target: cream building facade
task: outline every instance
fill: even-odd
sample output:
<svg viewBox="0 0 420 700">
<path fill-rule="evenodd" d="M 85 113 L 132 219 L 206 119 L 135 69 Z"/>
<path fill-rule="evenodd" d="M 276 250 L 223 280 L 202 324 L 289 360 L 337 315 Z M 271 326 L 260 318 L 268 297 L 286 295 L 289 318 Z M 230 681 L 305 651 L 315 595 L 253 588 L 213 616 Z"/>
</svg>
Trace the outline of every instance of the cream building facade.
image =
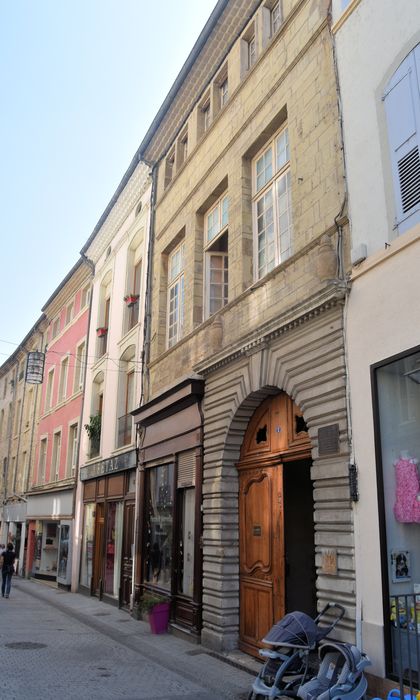
<svg viewBox="0 0 420 700">
<path fill-rule="evenodd" d="M 344 4 L 333 2 L 335 40 L 340 82 L 352 245 L 351 291 L 346 312 L 346 329 L 351 393 L 353 446 L 352 459 L 358 467 L 360 499 L 355 509 L 357 567 L 357 600 L 361 618 L 360 639 L 373 662 L 372 673 L 383 679 L 403 678 L 407 683 L 419 676 L 418 635 L 420 617 L 415 590 L 419 591 L 420 573 L 420 483 L 417 463 L 420 458 L 419 428 L 420 416 L 420 310 L 417 278 L 420 255 L 420 173 L 419 150 L 420 108 L 420 19 L 416 3 L 381 2 L 379 14 L 376 0 L 354 0 Z"/>
<path fill-rule="evenodd" d="M 81 252 L 82 256 L 91 266 L 93 274 L 79 466 L 79 482 L 77 495 L 75 555 L 72 577 L 72 588 L 113 600 L 128 608 L 132 605 L 136 479 L 135 434 L 131 412 L 141 402 L 144 323 L 143 319 L 148 264 L 151 182 L 148 166 L 134 158 L 107 208 Z"/>
<path fill-rule="evenodd" d="M 328 3 L 286 0 L 282 2 L 219 2 L 140 147 L 139 154 L 153 165 L 156 193 L 153 246 L 151 326 L 146 342 L 148 369 L 146 403 L 133 413 L 139 428 L 143 502 L 139 589 L 172 594 L 174 627 L 200 637 L 205 645 L 221 650 L 239 647 L 254 655 L 265 631 L 288 610 L 303 609 L 312 614 L 330 600 L 341 603 L 347 611 L 337 635 L 354 641 L 357 624 L 352 492 L 350 488 L 346 377 L 343 330 L 349 248 L 340 124 Z"/>
</svg>

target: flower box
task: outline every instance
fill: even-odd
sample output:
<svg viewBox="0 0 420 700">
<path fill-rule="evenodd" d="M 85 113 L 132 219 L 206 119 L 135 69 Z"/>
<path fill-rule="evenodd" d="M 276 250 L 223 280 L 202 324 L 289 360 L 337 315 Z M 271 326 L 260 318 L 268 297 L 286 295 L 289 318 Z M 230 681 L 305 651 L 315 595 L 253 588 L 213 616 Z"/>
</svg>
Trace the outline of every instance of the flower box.
<svg viewBox="0 0 420 700">
<path fill-rule="evenodd" d="M 139 295 L 131 294 L 124 296 L 124 300 L 127 305 L 128 306 L 132 306 L 138 301 L 139 297 Z"/>
<path fill-rule="evenodd" d="M 108 328 L 104 327 L 100 327 L 96 329 L 96 332 L 98 337 L 102 337 L 106 335 L 108 331 Z"/>
</svg>

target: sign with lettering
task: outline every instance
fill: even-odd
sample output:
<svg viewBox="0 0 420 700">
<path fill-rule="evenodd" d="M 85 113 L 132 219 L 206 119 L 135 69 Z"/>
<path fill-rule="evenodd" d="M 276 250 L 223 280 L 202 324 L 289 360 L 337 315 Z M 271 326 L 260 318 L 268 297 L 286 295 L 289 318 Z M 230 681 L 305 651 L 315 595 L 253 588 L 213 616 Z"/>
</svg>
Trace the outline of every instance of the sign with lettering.
<svg viewBox="0 0 420 700">
<path fill-rule="evenodd" d="M 80 472 L 80 480 L 83 481 L 105 475 L 125 470 L 130 469 L 136 466 L 136 454 L 135 450 L 129 452 L 81 467 Z"/>
</svg>

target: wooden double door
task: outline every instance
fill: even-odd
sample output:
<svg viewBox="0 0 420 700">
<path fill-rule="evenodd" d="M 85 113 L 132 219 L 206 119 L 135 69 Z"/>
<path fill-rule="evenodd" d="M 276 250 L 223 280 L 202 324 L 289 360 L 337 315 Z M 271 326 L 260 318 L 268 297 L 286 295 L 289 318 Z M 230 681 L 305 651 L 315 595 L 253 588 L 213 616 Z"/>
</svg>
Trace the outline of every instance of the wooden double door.
<svg viewBox="0 0 420 700">
<path fill-rule="evenodd" d="M 256 411 L 251 419 L 243 441 L 239 464 L 240 614 L 240 649 L 257 656 L 261 640 L 276 621 L 292 610 L 301 610 L 314 616 L 316 607 L 313 508 L 312 483 L 310 477 L 310 441 L 301 412 L 288 396 L 283 392 L 265 400 Z"/>
</svg>

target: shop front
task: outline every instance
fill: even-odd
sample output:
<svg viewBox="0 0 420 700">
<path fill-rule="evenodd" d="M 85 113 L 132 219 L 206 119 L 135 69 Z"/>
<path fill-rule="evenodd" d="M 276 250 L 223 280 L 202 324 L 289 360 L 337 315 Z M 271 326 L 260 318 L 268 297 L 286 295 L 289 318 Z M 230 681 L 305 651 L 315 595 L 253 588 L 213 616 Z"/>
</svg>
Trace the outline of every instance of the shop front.
<svg viewBox="0 0 420 700">
<path fill-rule="evenodd" d="M 7 546 L 8 543 L 12 542 L 17 557 L 16 572 L 20 575 L 25 575 L 26 532 L 26 501 L 21 498 L 11 498 L 4 504 L 3 509 L 2 525 L 0 537 L 0 544 Z"/>
<path fill-rule="evenodd" d="M 390 677 L 403 678 L 409 684 L 418 686 L 420 667 L 420 473 L 419 469 L 420 453 L 420 349 L 416 348 L 376 364 L 372 368 L 375 425 L 377 440 L 377 476 L 379 488 L 379 505 L 383 582 L 383 591 L 387 666 Z"/>
<path fill-rule="evenodd" d="M 133 577 L 136 467 L 135 450 L 118 457 L 112 458 L 81 468 L 80 476 L 83 486 L 83 519 L 79 587 L 79 591 L 84 591 L 125 608 L 130 608 L 132 604 L 132 587 Z"/>
<path fill-rule="evenodd" d="M 145 591 L 171 598 L 171 626 L 191 636 L 199 638 L 201 627 L 201 479 L 202 461 L 202 423 L 201 404 L 204 388 L 202 378 L 190 377 L 158 395 L 133 413 L 140 437 L 139 463 L 140 475 L 140 526 L 139 554 L 136 570 L 135 593 L 137 602 Z"/>
<path fill-rule="evenodd" d="M 27 575 L 39 579 L 54 581 L 60 586 L 69 588 L 71 579 L 72 538 L 73 524 L 73 510 L 74 490 L 68 489 L 57 489 L 36 494 L 32 492 L 28 494 L 27 513 L 27 524 L 26 571 Z"/>
</svg>

